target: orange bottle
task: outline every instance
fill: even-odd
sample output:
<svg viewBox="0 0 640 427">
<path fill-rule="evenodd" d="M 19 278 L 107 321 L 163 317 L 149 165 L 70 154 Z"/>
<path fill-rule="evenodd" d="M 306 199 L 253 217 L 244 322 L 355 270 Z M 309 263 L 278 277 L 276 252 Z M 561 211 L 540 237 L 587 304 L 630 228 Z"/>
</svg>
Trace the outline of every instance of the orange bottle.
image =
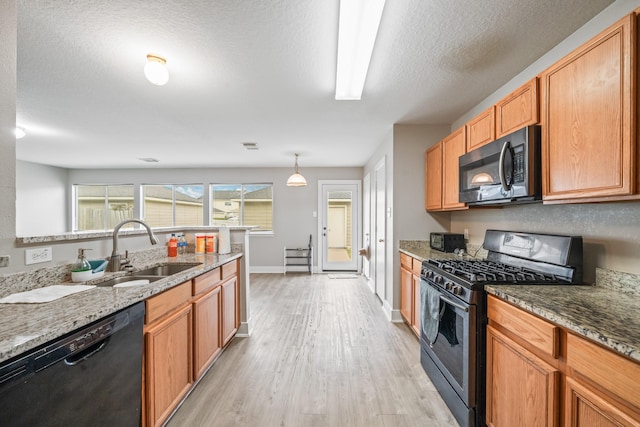
<svg viewBox="0 0 640 427">
<path fill-rule="evenodd" d="M 178 242 L 176 237 L 175 234 L 172 234 L 169 240 L 168 245 L 168 257 L 176 257 L 178 253 Z"/>
</svg>

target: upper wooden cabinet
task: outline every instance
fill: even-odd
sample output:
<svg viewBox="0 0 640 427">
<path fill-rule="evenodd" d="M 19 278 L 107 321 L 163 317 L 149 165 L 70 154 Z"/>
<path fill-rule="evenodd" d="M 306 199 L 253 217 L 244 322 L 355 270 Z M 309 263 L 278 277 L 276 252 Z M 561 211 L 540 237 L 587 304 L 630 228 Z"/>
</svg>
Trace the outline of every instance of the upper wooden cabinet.
<svg viewBox="0 0 640 427">
<path fill-rule="evenodd" d="M 495 124 L 495 107 L 493 106 L 470 121 L 465 125 L 466 131 L 466 150 L 467 152 L 491 142 L 496 139 Z"/>
<path fill-rule="evenodd" d="M 529 125 L 533 125 L 539 123 L 539 106 L 538 83 L 538 78 L 536 77 L 510 94 L 495 105 L 496 129 L 496 139 Z"/>
<path fill-rule="evenodd" d="M 464 209 L 467 205 L 459 202 L 459 157 L 466 153 L 466 148 L 465 127 L 462 127 L 445 138 L 442 142 L 442 152 L 443 158 L 442 163 L 443 167 L 442 180 L 442 210 L 448 210 Z"/>
<path fill-rule="evenodd" d="M 542 131 L 543 179 L 543 200 L 572 202 L 622 199 L 636 193 L 638 185 L 636 171 L 638 153 L 637 149 L 635 116 L 636 108 L 635 76 L 636 72 L 636 14 L 630 14 L 542 73 L 541 78 L 543 97 Z"/>
<path fill-rule="evenodd" d="M 442 209 L 442 144 L 438 143 L 427 150 L 425 156 L 425 209 L 428 211 L 436 211 Z"/>
<path fill-rule="evenodd" d="M 441 211 L 465 209 L 466 205 L 458 201 L 459 197 L 459 156 L 466 153 L 466 148 L 465 127 L 463 126 L 448 136 L 442 141 L 428 149 L 425 156 L 425 207 L 427 211 Z"/>
</svg>

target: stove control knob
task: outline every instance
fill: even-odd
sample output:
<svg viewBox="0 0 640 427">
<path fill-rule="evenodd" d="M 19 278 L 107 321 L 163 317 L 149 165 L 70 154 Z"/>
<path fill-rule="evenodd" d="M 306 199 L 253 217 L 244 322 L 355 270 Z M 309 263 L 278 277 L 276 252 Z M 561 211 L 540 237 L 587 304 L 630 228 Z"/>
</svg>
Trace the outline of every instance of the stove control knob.
<svg viewBox="0 0 640 427">
<path fill-rule="evenodd" d="M 432 279 L 434 275 L 434 272 L 429 270 L 430 271 L 426 271 L 426 276 L 428 279 Z"/>
<path fill-rule="evenodd" d="M 444 284 L 445 289 L 451 291 L 454 286 L 452 282 L 448 281 Z"/>
<path fill-rule="evenodd" d="M 435 283 L 441 285 L 443 284 L 444 280 L 442 276 L 436 276 L 434 280 Z"/>
<path fill-rule="evenodd" d="M 452 291 L 454 295 L 462 295 L 463 293 L 463 288 L 461 287 L 462 286 L 456 285 L 452 287 L 451 291 Z"/>
</svg>

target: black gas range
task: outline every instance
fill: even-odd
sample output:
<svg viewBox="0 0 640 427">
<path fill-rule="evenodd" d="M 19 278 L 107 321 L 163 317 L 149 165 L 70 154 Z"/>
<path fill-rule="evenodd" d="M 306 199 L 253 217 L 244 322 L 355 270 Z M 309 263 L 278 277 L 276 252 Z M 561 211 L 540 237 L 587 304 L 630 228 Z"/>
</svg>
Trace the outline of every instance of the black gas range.
<svg viewBox="0 0 640 427">
<path fill-rule="evenodd" d="M 485 284 L 541 285 L 569 285 L 582 283 L 582 237 L 565 236 L 493 230 L 487 230 L 482 247 L 488 252 L 485 259 L 477 259 L 467 256 L 445 255 L 424 261 L 421 270 L 421 364 L 447 404 L 460 425 L 464 427 L 484 426 L 485 364 L 485 327 L 487 322 Z"/>
</svg>

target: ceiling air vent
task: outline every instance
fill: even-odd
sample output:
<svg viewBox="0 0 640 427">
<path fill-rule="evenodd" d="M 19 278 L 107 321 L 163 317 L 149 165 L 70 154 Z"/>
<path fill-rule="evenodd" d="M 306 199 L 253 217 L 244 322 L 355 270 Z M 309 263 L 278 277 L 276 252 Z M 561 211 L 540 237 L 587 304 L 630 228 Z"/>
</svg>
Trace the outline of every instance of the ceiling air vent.
<svg viewBox="0 0 640 427">
<path fill-rule="evenodd" d="M 154 163 L 155 163 L 159 162 L 159 160 L 154 158 L 139 158 L 137 159 L 145 162 Z"/>
<path fill-rule="evenodd" d="M 257 150 L 259 149 L 256 142 L 245 142 L 241 144 L 248 150 Z"/>
</svg>

